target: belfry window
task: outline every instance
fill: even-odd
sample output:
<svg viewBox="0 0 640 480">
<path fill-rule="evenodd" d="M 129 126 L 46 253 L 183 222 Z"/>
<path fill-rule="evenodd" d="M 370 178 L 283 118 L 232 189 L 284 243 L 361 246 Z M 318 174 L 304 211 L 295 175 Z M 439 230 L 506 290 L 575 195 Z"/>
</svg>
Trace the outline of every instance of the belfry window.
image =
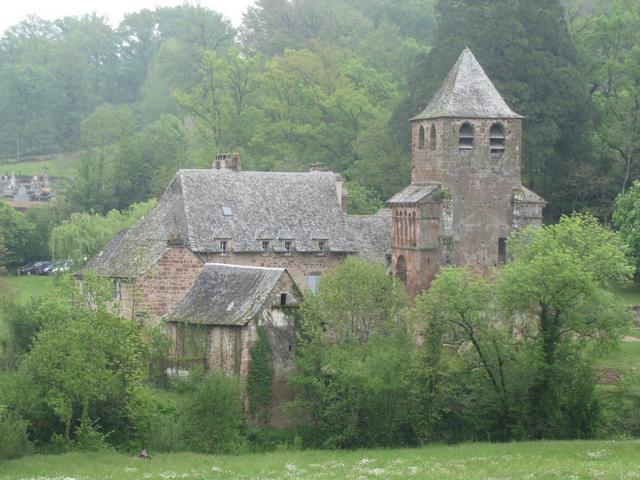
<svg viewBox="0 0 640 480">
<path fill-rule="evenodd" d="M 474 148 L 474 130 L 470 123 L 465 123 L 461 125 L 459 132 L 459 150 L 468 150 Z"/>
<path fill-rule="evenodd" d="M 432 125 L 430 131 L 430 135 L 429 146 L 431 151 L 435 151 L 436 149 L 436 129 L 435 125 Z"/>
<path fill-rule="evenodd" d="M 423 126 L 420 126 L 419 130 L 418 139 L 418 148 L 420 149 L 424 149 L 425 145 L 425 130 Z"/>
<path fill-rule="evenodd" d="M 490 132 L 490 153 L 503 153 L 505 149 L 505 138 L 503 126 L 498 123 L 492 125 Z"/>
</svg>

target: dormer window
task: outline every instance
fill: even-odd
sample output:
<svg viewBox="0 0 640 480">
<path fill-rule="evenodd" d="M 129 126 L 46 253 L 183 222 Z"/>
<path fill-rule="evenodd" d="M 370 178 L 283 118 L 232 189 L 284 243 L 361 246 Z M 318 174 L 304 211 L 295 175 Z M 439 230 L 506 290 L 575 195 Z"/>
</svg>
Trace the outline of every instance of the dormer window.
<svg viewBox="0 0 640 480">
<path fill-rule="evenodd" d="M 287 255 L 291 255 L 292 251 L 292 242 L 290 241 L 285 241 L 284 244 L 284 250 L 285 250 L 284 254 Z"/>
<path fill-rule="evenodd" d="M 472 125 L 468 123 L 463 123 L 460 128 L 459 133 L 459 150 L 469 150 L 474 148 L 474 131 Z"/>
<path fill-rule="evenodd" d="M 425 131 L 424 126 L 420 126 L 418 136 L 418 148 L 422 150 L 425 146 Z"/>
<path fill-rule="evenodd" d="M 325 241 L 319 241 L 318 243 L 319 255 L 325 255 L 326 245 Z"/>
<path fill-rule="evenodd" d="M 228 254 L 228 242 L 225 240 L 221 240 L 219 244 L 220 255 L 225 256 Z"/>
<path fill-rule="evenodd" d="M 504 128 L 500 123 L 496 123 L 491 126 L 490 133 L 490 153 L 503 153 L 505 149 L 505 139 Z"/>
<path fill-rule="evenodd" d="M 268 255 L 269 247 L 269 241 L 263 240 L 261 246 L 261 251 L 262 255 Z"/>
</svg>

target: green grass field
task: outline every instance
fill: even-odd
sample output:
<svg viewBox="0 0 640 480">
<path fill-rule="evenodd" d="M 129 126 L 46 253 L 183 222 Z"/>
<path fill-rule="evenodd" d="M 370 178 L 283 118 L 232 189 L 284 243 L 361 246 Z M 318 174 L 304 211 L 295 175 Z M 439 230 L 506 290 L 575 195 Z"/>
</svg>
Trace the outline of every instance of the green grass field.
<svg viewBox="0 0 640 480">
<path fill-rule="evenodd" d="M 77 162 L 81 155 L 81 152 L 68 153 L 42 156 L 37 159 L 28 161 L 14 162 L 3 161 L 0 165 L 0 175 L 15 173 L 17 175 L 43 175 L 45 165 L 50 176 L 71 176 L 75 175 L 75 167 Z"/>
<path fill-rule="evenodd" d="M 8 276 L 0 277 L 0 281 L 4 282 L 8 287 L 10 292 L 12 292 L 18 295 L 19 300 L 24 303 L 28 302 L 31 298 L 50 294 L 54 289 L 55 282 L 56 278 L 52 276 L 28 275 L 23 275 L 21 276 Z"/>
<path fill-rule="evenodd" d="M 139 479 L 301 479 L 403 479 L 407 478 L 448 480 L 493 479 L 640 479 L 640 441 L 572 441 L 568 442 L 552 442 L 496 444 L 466 444 L 455 446 L 431 446 L 419 449 L 348 451 L 315 451 L 281 452 L 234 456 L 183 454 L 152 455 L 152 460 L 140 460 L 131 455 L 111 453 L 73 453 L 57 456 L 33 456 L 0 463 L 0 480 L 36 479 L 40 480 Z"/>
<path fill-rule="evenodd" d="M 640 284 L 634 282 L 627 285 L 614 285 L 611 290 L 622 303 L 629 306 L 636 305 L 640 305 Z"/>
</svg>

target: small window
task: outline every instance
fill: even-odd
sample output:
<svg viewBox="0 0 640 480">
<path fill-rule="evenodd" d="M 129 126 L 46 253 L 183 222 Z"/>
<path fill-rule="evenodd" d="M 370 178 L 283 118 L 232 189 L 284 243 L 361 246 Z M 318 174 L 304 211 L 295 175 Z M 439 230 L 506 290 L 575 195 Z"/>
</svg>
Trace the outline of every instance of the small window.
<svg viewBox="0 0 640 480">
<path fill-rule="evenodd" d="M 506 238 L 499 238 L 498 247 L 498 264 L 502 264 L 506 263 Z"/>
<path fill-rule="evenodd" d="M 423 126 L 420 126 L 418 136 L 418 148 L 420 149 L 424 149 L 425 145 L 425 131 Z"/>
<path fill-rule="evenodd" d="M 262 241 L 261 249 L 262 255 L 268 255 L 269 247 L 269 241 Z"/>
<path fill-rule="evenodd" d="M 231 207 L 225 206 L 223 206 L 222 209 L 223 215 L 226 216 L 232 216 L 233 214 Z"/>
<path fill-rule="evenodd" d="M 286 306 L 287 304 L 287 293 L 281 293 L 280 296 L 280 305 L 282 306 Z"/>
<path fill-rule="evenodd" d="M 113 301 L 116 302 L 120 302 L 122 298 L 121 293 L 121 280 L 119 279 L 114 279 L 113 290 Z"/>
<path fill-rule="evenodd" d="M 435 151 L 436 149 L 436 144 L 437 140 L 436 137 L 436 129 L 435 125 L 432 125 L 430 131 L 430 141 L 429 146 L 431 151 Z"/>
<path fill-rule="evenodd" d="M 291 255 L 292 251 L 292 242 L 290 241 L 285 241 L 284 243 L 285 255 Z"/>
<path fill-rule="evenodd" d="M 308 275 L 307 280 L 307 287 L 309 291 L 313 293 L 317 293 L 318 287 L 318 283 L 320 279 L 321 275 L 320 273 L 312 273 Z"/>
<path fill-rule="evenodd" d="M 225 240 L 221 240 L 219 246 L 221 255 L 226 256 L 228 253 L 227 245 L 227 241 Z"/>
<path fill-rule="evenodd" d="M 319 251 L 319 255 L 324 255 L 325 253 L 325 242 L 323 241 L 319 241 L 318 243 Z"/>
<path fill-rule="evenodd" d="M 490 153 L 503 153 L 505 149 L 505 136 L 503 127 L 500 123 L 496 123 L 491 126 L 490 132 Z"/>
<path fill-rule="evenodd" d="M 473 128 L 470 123 L 465 123 L 460 127 L 459 134 L 459 150 L 468 150 L 474 148 L 474 133 Z"/>
</svg>

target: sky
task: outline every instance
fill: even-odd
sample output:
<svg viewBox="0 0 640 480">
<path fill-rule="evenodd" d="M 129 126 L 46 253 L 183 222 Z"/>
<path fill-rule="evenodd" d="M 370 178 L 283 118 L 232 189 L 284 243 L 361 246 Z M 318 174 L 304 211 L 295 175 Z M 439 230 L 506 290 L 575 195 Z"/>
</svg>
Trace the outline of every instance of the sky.
<svg viewBox="0 0 640 480">
<path fill-rule="evenodd" d="M 107 16 L 114 27 L 122 19 L 124 14 L 141 10 L 145 8 L 152 9 L 156 6 L 173 6 L 185 3 L 181 0 L 0 0 L 0 32 L 4 32 L 8 28 L 18 23 L 29 15 L 37 15 L 43 18 L 50 20 L 66 16 L 74 16 L 94 12 Z M 254 0 L 200 0 L 189 2 L 218 11 L 226 16 L 237 26 L 242 21 L 242 16 L 248 5 L 252 4 Z"/>
</svg>

